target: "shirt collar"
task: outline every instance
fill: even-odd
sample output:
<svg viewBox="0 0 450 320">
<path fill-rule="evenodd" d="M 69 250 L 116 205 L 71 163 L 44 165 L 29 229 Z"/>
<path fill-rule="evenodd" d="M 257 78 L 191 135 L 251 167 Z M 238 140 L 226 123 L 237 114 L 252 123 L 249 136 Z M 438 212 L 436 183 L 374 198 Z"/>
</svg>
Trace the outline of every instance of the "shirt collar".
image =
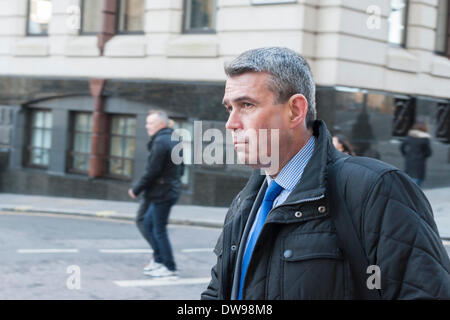
<svg viewBox="0 0 450 320">
<path fill-rule="evenodd" d="M 316 137 L 312 136 L 305 145 L 282 169 L 275 179 L 278 184 L 286 190 L 292 191 L 301 178 L 303 171 L 312 155 L 314 149 L 315 143 L 315 138 Z M 274 179 L 267 175 L 266 176 L 268 184 Z"/>
</svg>

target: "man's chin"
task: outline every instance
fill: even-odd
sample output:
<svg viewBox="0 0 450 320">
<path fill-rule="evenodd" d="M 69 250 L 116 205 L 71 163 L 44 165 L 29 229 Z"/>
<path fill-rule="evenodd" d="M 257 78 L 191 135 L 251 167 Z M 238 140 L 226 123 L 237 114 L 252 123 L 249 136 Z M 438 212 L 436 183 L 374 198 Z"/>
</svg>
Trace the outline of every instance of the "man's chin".
<svg viewBox="0 0 450 320">
<path fill-rule="evenodd" d="M 253 158 L 255 157 L 250 157 L 249 153 L 245 150 L 242 150 L 236 149 L 237 157 L 237 163 L 252 167 L 256 165 L 257 165 L 257 163 L 256 159 Z"/>
<path fill-rule="evenodd" d="M 268 163 L 262 163 L 259 161 L 255 159 L 251 159 L 248 155 L 242 155 L 238 154 L 238 164 L 244 165 L 249 167 L 253 169 L 260 169 L 262 173 L 262 174 L 266 174 L 272 176 L 276 175 L 278 174 L 280 169 L 277 161 L 273 162 L 273 161 L 267 164 Z"/>
</svg>

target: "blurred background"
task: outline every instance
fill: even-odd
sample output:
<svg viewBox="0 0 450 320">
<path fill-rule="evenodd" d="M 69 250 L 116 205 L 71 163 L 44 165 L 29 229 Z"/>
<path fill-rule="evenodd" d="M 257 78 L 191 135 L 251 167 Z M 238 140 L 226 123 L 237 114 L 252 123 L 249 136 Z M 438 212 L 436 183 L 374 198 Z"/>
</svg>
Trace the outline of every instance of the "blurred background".
<svg viewBox="0 0 450 320">
<path fill-rule="evenodd" d="M 198 299 L 210 280 L 210 268 L 217 261 L 213 250 L 220 233 L 227 207 L 246 182 L 252 170 L 236 164 L 194 164 L 193 158 L 206 147 L 218 145 L 226 151 L 234 147 L 225 141 L 203 141 L 203 148 L 194 149 L 193 132 L 215 128 L 224 133 L 227 114 L 221 103 L 225 86 L 224 63 L 248 49 L 267 46 L 285 46 L 301 54 L 309 61 L 317 86 L 317 112 L 333 135 L 343 135 L 352 143 L 357 155 L 375 157 L 403 169 L 405 162 L 399 148 L 416 121 L 429 126 L 432 155 L 428 160 L 424 190 L 431 203 L 443 243 L 450 252 L 450 28 L 450 7 L 447 0 L 55 0 L 0 0 L 0 247 L 0 267 L 1 299 Z M 145 119 L 150 109 L 163 109 L 170 115 L 174 128 L 183 128 L 192 134 L 184 137 L 183 144 L 192 149 L 183 155 L 186 163 L 182 197 L 172 211 L 168 229 L 180 275 L 179 280 L 159 281 L 142 274 L 142 268 L 153 252 L 138 232 L 134 221 L 138 204 L 128 197 L 127 190 L 144 172 L 148 152 Z"/>
<path fill-rule="evenodd" d="M 221 105 L 225 80 L 222 64 L 248 49 L 265 46 L 286 46 L 302 54 L 310 63 L 317 85 L 317 101 L 318 117 L 324 120 L 333 134 L 344 134 L 352 141 L 358 155 L 374 156 L 403 169 L 399 145 L 417 118 L 426 121 L 431 129 L 433 156 L 429 159 L 425 188 L 450 186 L 450 49 L 449 6 L 446 0 L 174 0 L 0 0 L 0 192 L 114 200 L 128 200 L 127 189 L 143 172 L 147 156 L 145 118 L 149 109 L 165 109 L 175 122 L 175 127 L 193 131 L 193 121 L 202 120 L 202 129 L 215 128 L 223 131 L 227 115 Z M 192 165 L 187 158 L 187 167 L 181 204 L 226 206 L 245 183 L 251 171 L 237 165 Z"/>
</svg>

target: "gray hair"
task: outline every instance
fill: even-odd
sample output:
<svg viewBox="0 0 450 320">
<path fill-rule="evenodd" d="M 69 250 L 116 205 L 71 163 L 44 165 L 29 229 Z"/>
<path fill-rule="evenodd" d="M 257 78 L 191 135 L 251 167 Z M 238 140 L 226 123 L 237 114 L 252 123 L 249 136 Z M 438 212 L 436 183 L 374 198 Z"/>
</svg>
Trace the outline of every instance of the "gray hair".
<svg viewBox="0 0 450 320">
<path fill-rule="evenodd" d="M 169 122 L 169 118 L 167 113 L 165 111 L 159 110 L 150 110 L 149 113 L 149 115 L 153 115 L 154 114 L 158 115 L 159 118 L 163 120 L 166 126 L 168 126 Z"/>
<path fill-rule="evenodd" d="M 225 72 L 228 77 L 237 76 L 249 72 L 267 72 L 271 76 L 267 86 L 276 96 L 274 103 L 285 103 L 293 94 L 303 94 L 308 102 L 308 109 L 306 117 L 306 123 L 309 128 L 316 118 L 315 85 L 311 70 L 307 62 L 301 55 L 290 49 L 279 47 L 266 47 L 246 51 L 225 65 Z"/>
</svg>

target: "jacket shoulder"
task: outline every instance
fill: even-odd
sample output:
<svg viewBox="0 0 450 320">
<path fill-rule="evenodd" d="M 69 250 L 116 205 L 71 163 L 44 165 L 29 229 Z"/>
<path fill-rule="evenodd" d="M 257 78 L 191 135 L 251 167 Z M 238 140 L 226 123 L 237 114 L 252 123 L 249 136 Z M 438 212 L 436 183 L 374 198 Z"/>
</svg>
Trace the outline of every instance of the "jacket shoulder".
<svg viewBox="0 0 450 320">
<path fill-rule="evenodd" d="M 398 176 L 398 175 L 402 176 L 404 174 L 398 168 L 376 159 L 364 157 L 356 157 L 350 157 L 345 161 L 343 163 L 340 169 L 336 174 L 338 175 L 336 179 L 337 183 L 335 187 L 340 189 L 350 211 L 356 212 L 360 212 L 365 203 L 367 198 L 373 191 L 376 185 L 387 183 L 392 180 L 392 175 Z M 359 220 L 359 217 L 354 217 L 358 220 Z"/>
<path fill-rule="evenodd" d="M 343 166 L 343 170 L 350 170 L 360 172 L 366 172 L 371 175 L 375 177 L 379 177 L 388 172 L 397 171 L 401 171 L 396 167 L 394 166 L 373 158 L 363 157 L 354 156 L 349 158 L 344 162 Z"/>
<path fill-rule="evenodd" d="M 171 134 L 169 133 L 164 132 L 163 134 L 160 134 L 154 137 L 154 139 L 152 142 L 152 148 L 165 149 L 170 149 L 172 141 L 171 136 Z"/>
</svg>

